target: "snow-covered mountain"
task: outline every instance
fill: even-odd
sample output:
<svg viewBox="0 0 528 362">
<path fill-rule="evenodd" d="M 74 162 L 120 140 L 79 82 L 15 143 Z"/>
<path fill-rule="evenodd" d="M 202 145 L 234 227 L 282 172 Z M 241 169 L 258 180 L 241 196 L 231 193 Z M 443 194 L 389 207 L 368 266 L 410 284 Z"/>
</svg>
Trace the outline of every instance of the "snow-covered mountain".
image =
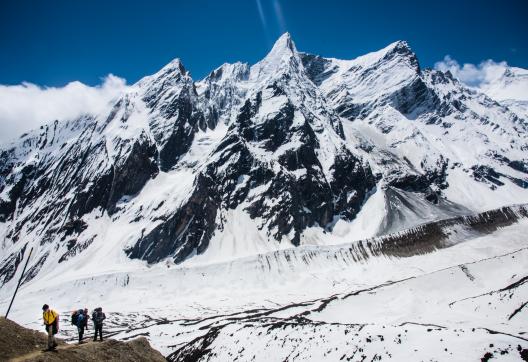
<svg viewBox="0 0 528 362">
<path fill-rule="evenodd" d="M 491 79 L 487 80 L 479 86 L 479 90 L 481 91 L 490 97 L 506 105 L 526 118 L 528 115 L 528 70 L 516 67 L 504 66 L 506 67 L 497 67 L 499 71 L 493 72 L 490 76 Z"/>
<path fill-rule="evenodd" d="M 142 293 L 150 282 L 167 289 L 171 278 L 158 276 L 165 268 L 193 275 L 203 269 L 222 271 L 221 265 L 231 265 L 242 273 L 273 273 L 273 264 L 262 264 L 262 256 L 284 252 L 292 275 L 299 266 L 289 259 L 302 260 L 311 268 L 303 269 L 301 275 L 316 269 L 309 260 L 318 260 L 331 245 L 344 244 L 355 250 L 347 264 L 377 257 L 399 258 L 428 253 L 495 232 L 500 227 L 511 227 L 527 216 L 526 209 L 505 206 L 528 203 L 528 117 L 520 107 L 496 95 L 509 84 L 503 77 L 484 94 L 463 85 L 446 72 L 424 69 L 406 42 L 398 41 L 379 51 L 351 60 L 339 60 L 299 52 L 288 33 L 279 38 L 267 56 L 256 64 L 224 64 L 199 81 L 194 81 L 178 58 L 153 75 L 141 79 L 111 104 L 110 111 L 65 121 L 54 121 L 0 148 L 0 279 L 2 304 L 14 287 L 30 248 L 34 250 L 23 285 L 27 293 L 43 296 L 49 288 L 63 288 L 61 303 L 83 300 L 68 294 L 77 285 L 94 286 L 94 281 L 127 286 L 131 275 L 151 281 L 135 285 L 138 303 L 150 298 Z M 376 248 L 372 238 L 386 235 L 392 246 Z M 336 253 L 336 264 L 320 262 L 325 273 L 342 267 Z M 104 288 L 108 305 L 120 299 L 111 289 Z M 235 275 L 217 287 L 229 295 Z M 273 284 L 272 277 L 254 280 L 250 283 Z M 177 282 L 182 291 L 198 292 L 183 282 Z M 300 257 L 291 248 L 308 248 Z M 341 283 L 336 278 L 327 278 L 329 286 Z M 479 213 L 498 208 L 489 218 Z M 319 296 L 332 292 L 326 283 Z M 192 278 L 187 282 L 211 288 Z M 434 264 L 448 267 L 447 260 Z M 446 219 L 457 221 L 443 227 Z M 347 274 L 337 273 L 342 282 Z"/>
</svg>

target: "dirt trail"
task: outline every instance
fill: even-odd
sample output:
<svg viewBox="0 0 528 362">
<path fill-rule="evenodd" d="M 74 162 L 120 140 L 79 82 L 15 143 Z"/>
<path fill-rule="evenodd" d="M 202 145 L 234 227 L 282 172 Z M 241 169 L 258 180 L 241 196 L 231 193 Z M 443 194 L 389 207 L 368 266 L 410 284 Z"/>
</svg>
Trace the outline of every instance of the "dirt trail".
<svg viewBox="0 0 528 362">
<path fill-rule="evenodd" d="M 57 347 L 56 351 L 51 351 L 37 350 L 27 354 L 13 358 L 8 361 L 13 362 L 19 362 L 28 361 L 32 360 L 37 357 L 44 354 L 58 354 L 60 350 L 61 351 L 73 348 L 79 345 L 69 344 L 65 344 L 67 345 L 61 345 Z M 89 342 L 84 342 L 87 343 Z"/>
</svg>

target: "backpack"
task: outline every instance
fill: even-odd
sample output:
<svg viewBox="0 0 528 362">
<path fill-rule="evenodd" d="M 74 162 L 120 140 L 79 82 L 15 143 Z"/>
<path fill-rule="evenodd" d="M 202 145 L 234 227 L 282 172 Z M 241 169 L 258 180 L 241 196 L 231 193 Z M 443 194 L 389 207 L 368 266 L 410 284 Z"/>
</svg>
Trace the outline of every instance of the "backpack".
<svg viewBox="0 0 528 362">
<path fill-rule="evenodd" d="M 79 316 L 77 311 L 73 312 L 73 313 L 71 317 L 71 324 L 73 325 L 77 325 L 78 321 L 78 318 Z"/>
<path fill-rule="evenodd" d="M 80 317 L 82 321 L 83 318 L 84 320 L 83 311 L 84 310 L 80 309 L 78 310 L 73 312 L 72 316 L 71 317 L 71 324 L 77 326 L 79 322 Z"/>
<path fill-rule="evenodd" d="M 54 335 L 58 333 L 58 318 L 52 325 L 52 334 Z"/>
<path fill-rule="evenodd" d="M 79 327 L 82 327 L 83 326 L 85 322 L 85 318 L 86 318 L 84 314 L 80 313 L 78 313 L 77 324 L 75 324 Z"/>
<path fill-rule="evenodd" d="M 102 311 L 98 310 L 93 313 L 93 319 L 95 324 L 100 325 L 102 324 L 104 319 L 105 319 L 105 315 Z"/>
</svg>

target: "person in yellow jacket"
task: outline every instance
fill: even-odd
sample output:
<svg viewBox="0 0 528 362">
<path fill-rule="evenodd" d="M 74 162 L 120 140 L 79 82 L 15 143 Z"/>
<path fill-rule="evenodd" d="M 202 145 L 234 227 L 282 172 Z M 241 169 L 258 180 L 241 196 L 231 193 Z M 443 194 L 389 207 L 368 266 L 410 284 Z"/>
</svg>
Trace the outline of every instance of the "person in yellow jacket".
<svg viewBox="0 0 528 362">
<path fill-rule="evenodd" d="M 43 313 L 43 319 L 47 334 L 48 334 L 48 350 L 51 351 L 55 350 L 57 345 L 54 335 L 58 332 L 59 328 L 59 314 L 55 311 L 49 308 L 50 307 L 46 304 L 42 307 Z"/>
</svg>

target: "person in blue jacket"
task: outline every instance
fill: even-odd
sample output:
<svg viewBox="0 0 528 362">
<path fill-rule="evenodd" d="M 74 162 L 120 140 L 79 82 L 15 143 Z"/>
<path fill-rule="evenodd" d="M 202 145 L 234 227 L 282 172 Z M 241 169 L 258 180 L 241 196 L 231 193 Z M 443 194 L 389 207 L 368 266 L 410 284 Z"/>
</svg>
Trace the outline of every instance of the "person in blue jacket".
<svg viewBox="0 0 528 362">
<path fill-rule="evenodd" d="M 80 344 L 82 343 L 85 326 L 86 326 L 88 317 L 86 312 L 82 309 L 77 310 L 72 316 L 72 324 L 76 326 L 78 331 L 78 337 L 79 335 L 78 343 Z"/>
</svg>

